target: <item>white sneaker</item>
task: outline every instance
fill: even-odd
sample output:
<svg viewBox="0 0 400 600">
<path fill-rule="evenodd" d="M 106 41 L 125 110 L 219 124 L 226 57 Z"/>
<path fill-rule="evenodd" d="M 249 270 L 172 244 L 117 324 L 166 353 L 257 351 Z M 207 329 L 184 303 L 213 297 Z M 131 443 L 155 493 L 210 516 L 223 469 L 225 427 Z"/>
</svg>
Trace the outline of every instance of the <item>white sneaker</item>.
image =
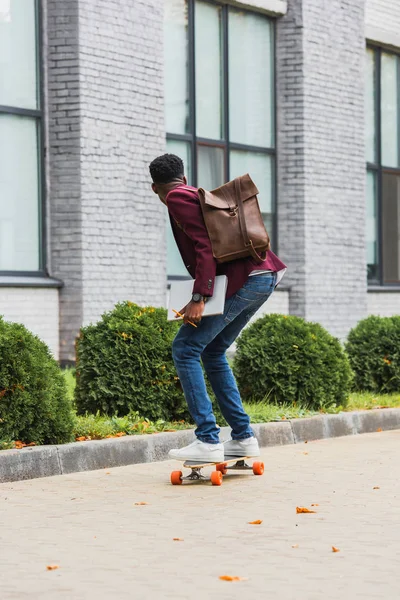
<svg viewBox="0 0 400 600">
<path fill-rule="evenodd" d="M 180 449 L 171 449 L 169 452 L 169 457 L 178 460 L 191 460 L 205 462 L 224 462 L 224 447 L 222 443 L 212 444 L 203 442 L 197 439 L 195 441 L 187 446 Z"/>
<path fill-rule="evenodd" d="M 242 456 L 251 457 L 256 457 L 260 456 L 260 451 L 258 442 L 256 437 L 252 436 L 241 440 L 229 440 L 223 443 L 224 449 L 224 454 L 226 459 L 230 457 Z"/>
</svg>

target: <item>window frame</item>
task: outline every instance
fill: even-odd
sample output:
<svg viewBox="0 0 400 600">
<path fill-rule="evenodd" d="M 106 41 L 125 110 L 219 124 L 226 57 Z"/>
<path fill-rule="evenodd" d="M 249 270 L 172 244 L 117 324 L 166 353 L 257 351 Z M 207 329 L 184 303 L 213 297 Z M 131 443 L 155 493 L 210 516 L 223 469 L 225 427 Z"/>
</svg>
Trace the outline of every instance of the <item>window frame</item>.
<svg viewBox="0 0 400 600">
<path fill-rule="evenodd" d="M 178 141 L 188 143 L 190 148 L 191 160 L 192 186 L 198 186 L 198 145 L 221 148 L 224 152 L 224 181 L 230 181 L 230 151 L 234 150 L 258 153 L 273 157 L 272 176 L 272 187 L 271 191 L 273 222 L 271 234 L 276 249 L 278 248 L 277 181 L 277 119 L 276 58 L 276 19 L 262 14 L 265 19 L 269 21 L 272 28 L 273 39 L 271 60 L 273 65 L 272 81 L 273 91 L 271 98 L 273 105 L 273 115 L 274 119 L 273 128 L 273 147 L 262 147 L 233 142 L 230 141 L 229 130 L 229 18 L 229 11 L 238 10 L 248 13 L 260 15 L 259 11 L 251 10 L 251 7 L 241 8 L 228 4 L 222 0 L 200 0 L 206 3 L 217 6 L 221 9 L 222 32 L 222 49 L 223 73 L 222 81 L 223 93 L 223 121 L 224 139 L 219 140 L 197 136 L 196 131 L 196 96 L 195 63 L 196 56 L 195 49 L 195 8 L 196 0 L 187 0 L 188 12 L 188 103 L 189 117 L 188 122 L 191 133 L 183 134 L 177 134 L 167 131 L 166 136 L 167 141 Z M 169 280 L 184 279 L 184 276 L 167 274 Z"/>
<path fill-rule="evenodd" d="M 367 283 L 369 291 L 377 291 L 383 288 L 400 289 L 400 282 L 385 282 L 383 276 L 383 245 L 382 241 L 383 219 L 383 202 L 382 198 L 383 194 L 383 176 L 385 173 L 398 175 L 400 178 L 400 166 L 396 167 L 387 167 L 382 164 L 382 122 L 381 118 L 382 100 L 381 71 L 381 65 L 382 53 L 386 53 L 394 55 L 398 57 L 398 80 L 400 83 L 400 51 L 388 50 L 380 46 L 368 43 L 366 49 L 374 51 L 375 69 L 374 89 L 376 96 L 376 104 L 375 125 L 376 143 L 375 162 L 366 161 L 367 172 L 375 173 L 376 181 L 376 201 L 377 223 L 377 244 L 378 266 L 378 279 L 368 279 Z M 400 90 L 399 88 L 398 103 L 398 149 L 400 158 Z"/>
<path fill-rule="evenodd" d="M 38 180 L 38 226 L 39 230 L 38 235 L 39 242 L 38 247 L 39 268 L 34 271 L 10 270 L 0 270 L 0 276 L 43 277 L 48 277 L 47 266 L 47 252 L 46 209 L 45 161 L 45 133 L 44 110 L 44 91 L 43 86 L 44 76 L 43 53 L 43 29 L 42 25 L 43 13 L 42 6 L 40 0 L 34 0 L 36 44 L 35 46 L 37 70 L 36 75 L 36 91 L 38 106 L 36 109 L 29 109 L 16 106 L 0 105 L 0 115 L 11 115 L 31 118 L 35 120 L 37 135 L 37 158 Z"/>
</svg>

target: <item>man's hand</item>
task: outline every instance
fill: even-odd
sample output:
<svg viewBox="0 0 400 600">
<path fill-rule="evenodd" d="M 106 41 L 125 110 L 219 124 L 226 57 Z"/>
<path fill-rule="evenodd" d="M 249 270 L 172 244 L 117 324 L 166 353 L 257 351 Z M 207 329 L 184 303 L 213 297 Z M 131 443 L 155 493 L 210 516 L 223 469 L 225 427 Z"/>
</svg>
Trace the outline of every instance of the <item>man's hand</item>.
<svg viewBox="0 0 400 600">
<path fill-rule="evenodd" d="M 200 323 L 203 313 L 204 313 L 205 303 L 204 301 L 196 302 L 190 301 L 186 306 L 179 311 L 183 315 L 184 319 L 184 323 L 187 324 L 191 321 L 191 322 L 196 324 Z"/>
</svg>

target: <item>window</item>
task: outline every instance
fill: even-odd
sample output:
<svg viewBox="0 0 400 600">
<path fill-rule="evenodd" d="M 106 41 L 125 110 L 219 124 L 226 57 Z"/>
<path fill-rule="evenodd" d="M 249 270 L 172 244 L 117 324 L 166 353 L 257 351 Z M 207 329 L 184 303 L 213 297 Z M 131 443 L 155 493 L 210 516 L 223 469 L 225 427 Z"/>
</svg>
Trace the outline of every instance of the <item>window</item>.
<svg viewBox="0 0 400 600">
<path fill-rule="evenodd" d="M 184 161 L 189 183 L 212 190 L 233 178 L 249 172 L 260 190 L 259 201 L 265 223 L 273 242 L 275 238 L 275 181 L 274 22 L 261 15 L 205 0 L 165 0 L 165 89 L 167 144 L 168 151 L 180 155 Z M 168 226 L 168 272 L 170 276 L 187 276 L 187 272 L 176 249 L 172 233 Z"/>
<path fill-rule="evenodd" d="M 366 67 L 366 148 L 367 170 L 367 258 L 369 283 L 381 285 L 399 285 L 400 281 L 400 55 L 389 53 L 378 48 L 368 48 Z"/>
<path fill-rule="evenodd" d="M 42 118 L 40 97 L 39 54 L 38 36 L 39 32 L 38 3 L 34 0 L 1 0 L 0 5 L 0 272 L 20 272 L 31 273 L 43 270 L 42 218 L 41 161 Z"/>
</svg>

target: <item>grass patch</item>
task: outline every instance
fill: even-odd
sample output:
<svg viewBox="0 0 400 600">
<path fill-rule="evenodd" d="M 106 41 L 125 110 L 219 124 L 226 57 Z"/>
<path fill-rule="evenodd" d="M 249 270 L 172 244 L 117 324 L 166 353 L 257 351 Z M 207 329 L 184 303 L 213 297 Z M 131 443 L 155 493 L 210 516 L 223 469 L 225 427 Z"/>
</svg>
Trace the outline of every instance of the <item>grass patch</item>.
<svg viewBox="0 0 400 600">
<path fill-rule="evenodd" d="M 363 410 L 382 408 L 395 408 L 400 407 L 400 393 L 382 394 L 377 395 L 369 392 L 363 393 L 355 393 L 351 394 L 346 411 Z"/>
<path fill-rule="evenodd" d="M 177 422 L 167 422 L 160 420 L 154 422 L 142 417 L 137 413 L 132 413 L 123 417 L 107 417 L 99 415 L 94 415 L 76 416 L 75 434 L 76 438 L 93 439 L 102 439 L 110 437 L 121 437 L 127 435 L 150 434 L 168 431 L 174 431 L 191 428 L 193 426 L 183 421 Z"/>
<path fill-rule="evenodd" d="M 74 392 L 76 384 L 75 373 L 75 369 L 73 368 L 65 368 L 67 369 L 63 369 L 63 375 L 64 375 L 67 387 L 67 391 L 68 395 L 73 402 L 74 400 Z"/>
</svg>

